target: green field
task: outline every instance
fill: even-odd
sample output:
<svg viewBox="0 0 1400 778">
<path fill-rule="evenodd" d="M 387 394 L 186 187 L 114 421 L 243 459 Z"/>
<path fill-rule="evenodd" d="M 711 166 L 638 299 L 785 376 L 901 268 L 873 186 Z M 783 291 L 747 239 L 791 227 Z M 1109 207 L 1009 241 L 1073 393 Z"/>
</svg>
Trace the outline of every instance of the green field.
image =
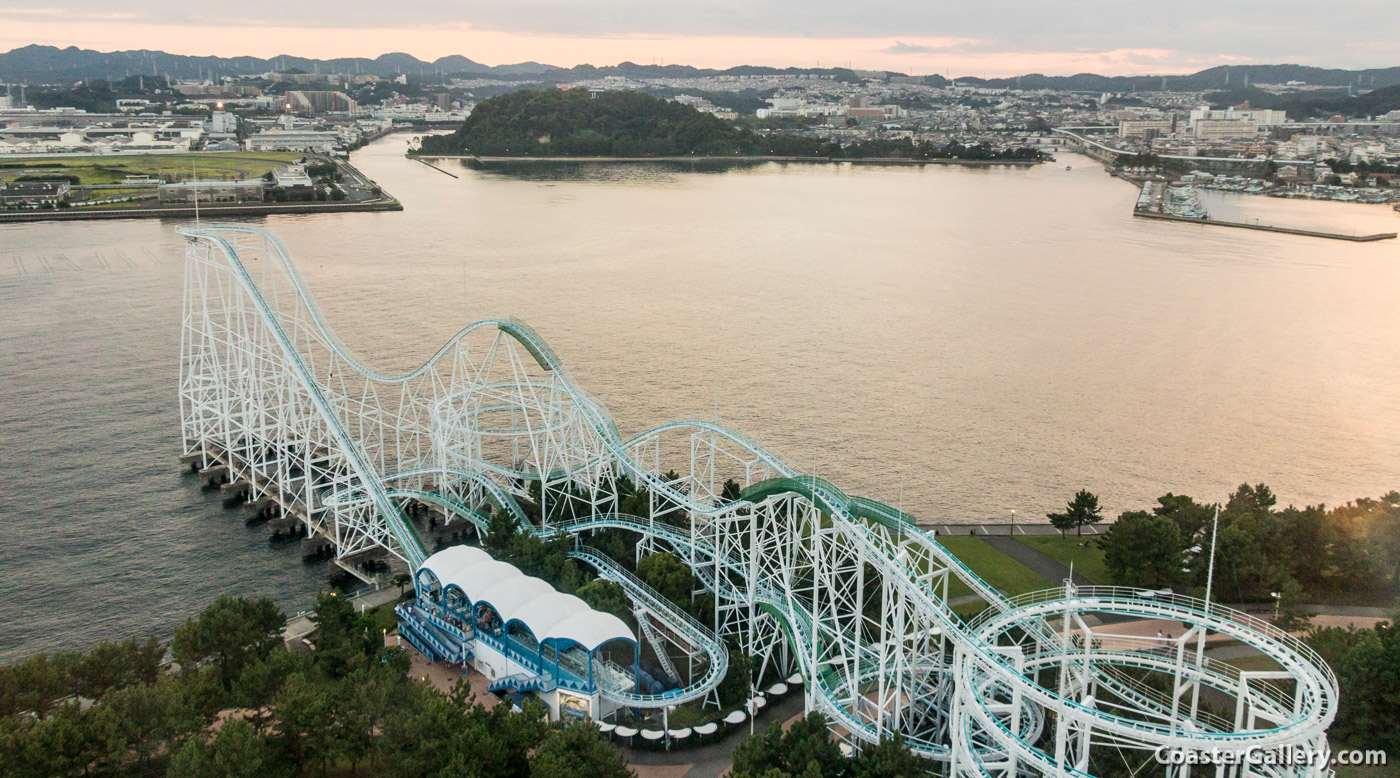
<svg viewBox="0 0 1400 778">
<path fill-rule="evenodd" d="M 1233 665 L 1243 671 L 1277 671 L 1281 668 L 1278 663 L 1263 654 L 1256 654 L 1243 657 L 1221 660 L 1227 664 Z"/>
<path fill-rule="evenodd" d="M 1028 568 L 989 546 L 977 537 L 940 535 L 937 540 L 975 573 L 996 588 L 1011 596 L 1042 589 L 1050 588 L 1050 584 Z M 951 581 L 949 587 L 949 598 L 971 594 L 971 590 L 959 581 Z"/>
<path fill-rule="evenodd" d="M 1377 766 L 1335 765 L 1336 778 L 1400 778 L 1400 762 Z M 1333 743 L 1334 750 L 1344 747 Z"/>
<path fill-rule="evenodd" d="M 1104 561 L 1104 552 L 1097 545 L 1095 539 L 1072 536 L 1026 536 L 1017 536 L 1019 541 L 1034 549 L 1043 553 L 1067 566 L 1073 565 L 1074 572 L 1094 583 L 1106 585 L 1111 583 Z M 1089 548 L 1082 545 L 1086 541 L 1090 543 Z"/>
<path fill-rule="evenodd" d="M 305 156 L 299 152 L 217 152 L 157 155 L 56 156 L 0 162 L 0 178 L 8 180 L 21 175 L 61 174 L 78 176 L 80 185 L 120 183 L 127 175 L 147 175 L 157 179 L 165 175 L 189 180 L 194 173 L 201 180 L 225 180 L 258 178 L 270 171 L 280 169 Z"/>
<path fill-rule="evenodd" d="M 96 201 L 120 197 L 140 197 L 144 196 L 152 198 L 156 197 L 156 190 L 149 187 L 142 188 L 128 187 L 121 188 L 90 190 L 84 192 L 83 201 Z M 75 197 L 75 201 L 79 198 Z"/>
</svg>

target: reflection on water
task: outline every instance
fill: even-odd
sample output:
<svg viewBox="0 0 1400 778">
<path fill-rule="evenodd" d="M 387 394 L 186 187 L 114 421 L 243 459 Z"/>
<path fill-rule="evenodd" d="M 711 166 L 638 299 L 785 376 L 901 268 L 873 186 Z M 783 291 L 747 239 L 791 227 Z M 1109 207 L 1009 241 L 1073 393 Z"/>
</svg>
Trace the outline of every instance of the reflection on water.
<svg viewBox="0 0 1400 778">
<path fill-rule="evenodd" d="M 1400 305 L 1400 245 L 1359 244 L 1133 219 L 1136 190 L 1079 157 L 1031 169 L 760 164 L 698 174 L 669 165 L 521 165 L 504 172 L 457 169 L 457 179 L 402 157 L 406 139 L 398 135 L 356 153 L 355 162 L 406 205 L 402 213 L 282 216 L 251 220 L 281 237 L 344 340 L 385 371 L 416 366 L 470 317 L 517 314 L 539 329 L 628 435 L 670 419 L 719 416 L 851 491 L 882 497 L 923 518 L 956 521 L 1039 517 L 1084 486 L 1099 493 L 1108 513 L 1144 507 L 1166 490 L 1218 500 L 1242 480 L 1269 482 L 1287 503 L 1339 502 L 1400 487 Z M 173 221 L 0 225 L 0 600 L 0 623 L 26 625 L 0 635 L 0 659 L 145 630 L 162 635 L 220 592 L 274 596 L 288 610 L 305 606 L 329 571 L 301 565 L 297 547 L 268 548 L 266 528 L 251 528 L 179 476 L 176 389 L 182 246 Z M 1355 220 L 1358 229 L 1393 231 L 1400 218 L 1384 210 L 1254 199 L 1250 208 L 1290 207 L 1306 218 Z"/>
<path fill-rule="evenodd" d="M 516 161 L 481 163 L 469 159 L 434 160 L 440 166 L 454 163 L 467 170 L 483 174 L 530 181 L 575 182 L 579 181 L 646 185 L 659 183 L 674 184 L 687 174 L 731 174 L 760 167 L 820 164 L 828 163 L 766 163 L 752 160 L 683 162 L 675 161 L 620 162 Z"/>
</svg>

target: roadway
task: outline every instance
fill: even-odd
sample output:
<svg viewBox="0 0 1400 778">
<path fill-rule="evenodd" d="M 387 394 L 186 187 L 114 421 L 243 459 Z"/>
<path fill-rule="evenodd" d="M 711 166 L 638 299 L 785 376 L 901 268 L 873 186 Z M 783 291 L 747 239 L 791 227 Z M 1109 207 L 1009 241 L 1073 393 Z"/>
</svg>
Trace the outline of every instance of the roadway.
<svg viewBox="0 0 1400 778">
<path fill-rule="evenodd" d="M 379 196 L 372 193 L 378 185 L 367 177 L 347 161 L 333 156 L 312 154 L 307 159 L 320 163 L 334 165 L 341 175 L 342 188 L 346 193 L 348 203 L 366 204 L 383 201 L 390 201 L 394 199 L 380 188 Z"/>
<path fill-rule="evenodd" d="M 1171 159 L 1201 162 L 1248 163 L 1265 163 L 1271 160 L 1277 164 L 1310 164 L 1311 161 L 1290 159 L 1270 158 L 1263 159 L 1232 157 L 1208 157 L 1181 155 L 1156 155 L 1162 159 Z M 1095 127 L 1071 127 L 1067 128 L 1055 128 L 1051 131 L 1063 134 L 1079 142 L 1116 155 L 1134 155 L 1140 153 L 1130 150 L 1118 149 L 1090 139 L 1077 133 L 1076 130 L 1097 129 L 1106 129 Z"/>
</svg>

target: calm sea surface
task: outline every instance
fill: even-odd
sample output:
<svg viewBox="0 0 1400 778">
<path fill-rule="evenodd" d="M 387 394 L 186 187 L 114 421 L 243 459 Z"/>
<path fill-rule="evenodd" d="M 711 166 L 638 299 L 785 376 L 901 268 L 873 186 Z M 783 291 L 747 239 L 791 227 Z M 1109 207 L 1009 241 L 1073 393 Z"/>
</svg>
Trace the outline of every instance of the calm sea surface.
<svg viewBox="0 0 1400 778">
<path fill-rule="evenodd" d="M 1400 243 L 1359 244 L 1132 219 L 1136 190 L 1080 156 L 1027 170 L 789 165 L 703 170 L 647 165 L 530 167 L 483 174 L 443 162 L 458 180 L 402 156 L 407 138 L 398 135 L 356 153 L 354 162 L 406 204 L 403 213 L 290 216 L 255 220 L 285 241 L 342 338 L 386 370 L 416 365 L 470 317 L 516 314 L 537 327 L 628 434 L 677 417 L 720 417 L 849 490 L 882 497 L 929 521 L 1041 517 L 1083 486 L 1099 493 L 1109 513 L 1144 507 L 1167 490 L 1218 500 L 1241 481 L 1270 483 L 1287 503 L 1334 503 L 1400 488 Z M 288 611 L 307 605 L 329 571 L 302 565 L 297 546 L 270 548 L 265 535 L 178 474 L 177 365 L 183 253 L 176 222 L 0 225 L 0 625 L 0 660 L 137 633 L 163 635 L 221 592 L 274 597 Z M 1205 204 L 1218 216 L 1362 232 L 1396 231 L 1400 216 L 1384 208 L 1210 195 Z"/>
</svg>

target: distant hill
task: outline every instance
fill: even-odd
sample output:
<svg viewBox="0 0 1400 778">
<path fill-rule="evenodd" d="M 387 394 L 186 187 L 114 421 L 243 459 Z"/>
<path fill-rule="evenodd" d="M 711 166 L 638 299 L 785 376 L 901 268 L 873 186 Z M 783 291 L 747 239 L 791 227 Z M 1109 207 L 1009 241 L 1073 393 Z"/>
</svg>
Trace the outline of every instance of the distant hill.
<svg viewBox="0 0 1400 778">
<path fill-rule="evenodd" d="M 1373 89 L 1400 84 L 1400 67 L 1360 70 L 1327 69 L 1307 66 L 1283 64 L 1274 65 L 1222 66 L 1202 71 L 1187 77 L 1194 88 L 1205 88 L 1244 85 L 1246 75 L 1250 84 L 1282 84 L 1294 81 L 1317 86 L 1335 86 L 1343 88 L 1353 85 L 1361 89 Z"/>
<path fill-rule="evenodd" d="M 582 65 L 568 69 L 531 61 L 491 67 L 457 54 L 426 62 L 405 53 L 388 53 L 375 58 L 345 58 L 324 60 L 285 55 L 268 58 L 195 56 L 175 55 L 160 51 L 138 50 L 105 53 L 87 49 L 29 45 L 0 54 L 0 82 L 36 84 L 64 84 L 90 79 L 119 80 L 134 75 L 165 76 L 182 79 L 254 75 L 272 71 L 283 72 L 360 73 L 391 77 L 402 74 L 422 76 L 487 76 L 505 80 L 540 80 L 550 83 L 614 76 L 637 78 L 686 77 L 729 74 L 734 75 L 810 74 L 829 75 L 841 81 L 859 80 L 852 70 L 841 68 L 781 68 L 746 66 L 718 70 L 679 65 L 640 65 L 629 62 L 600 67 Z"/>
<path fill-rule="evenodd" d="M 1254 108 L 1278 109 L 1287 111 L 1291 119 L 1324 118 L 1338 114 L 1350 117 L 1376 116 L 1400 109 L 1400 84 L 1377 89 L 1354 97 L 1344 88 L 1276 95 L 1253 87 L 1209 92 L 1204 96 L 1213 106 L 1222 107 L 1247 103 Z"/>
<path fill-rule="evenodd" d="M 841 81 L 860 81 L 855 71 L 844 68 L 780 68 L 748 65 L 719 70 L 680 65 L 641 65 L 627 61 L 614 66 L 581 65 L 569 69 L 536 62 L 489 66 L 457 54 L 426 62 L 406 53 L 388 53 L 375 58 L 313 59 L 289 55 L 267 58 L 186 56 L 146 50 L 103 52 L 86 49 L 31 45 L 0 54 L 0 81 L 33 84 L 60 84 L 92 79 L 116 80 L 135 75 L 165 75 L 182 78 L 253 75 L 273 71 L 364 73 L 387 77 L 405 74 L 412 76 L 487 76 L 504 80 L 527 80 L 554 83 L 610 76 L 637 78 L 802 74 L 828 76 Z M 1400 67 L 1360 70 L 1323 69 L 1298 64 L 1219 66 L 1188 75 L 1111 77 L 1088 73 L 1060 77 L 1037 74 L 991 79 L 964 77 L 953 79 L 959 84 L 997 88 L 1046 89 L 1092 92 L 1146 92 L 1163 90 L 1232 90 L 1255 84 L 1297 81 L 1313 85 L 1367 90 L 1400 85 Z M 948 82 L 940 75 L 922 77 L 922 82 L 939 87 Z"/>
<path fill-rule="evenodd" d="M 1049 89 L 1068 91 L 1107 92 L 1145 92 L 1167 90 L 1181 91 L 1220 90 L 1243 87 L 1247 84 L 1279 84 L 1295 81 L 1317 86 L 1336 86 L 1344 89 L 1351 85 L 1363 89 L 1373 89 L 1400 84 L 1400 67 L 1360 70 L 1345 70 L 1286 65 L 1219 66 L 1187 75 L 1157 76 L 1124 76 L 1112 77 L 1086 73 L 1069 76 L 1046 76 L 1042 74 L 1030 74 L 1017 77 L 993 79 L 967 78 L 954 79 L 958 84 L 984 86 L 991 88 Z"/>
<path fill-rule="evenodd" d="M 1400 84 L 1381 89 L 1377 89 L 1353 99 L 1352 106 L 1360 110 L 1355 111 L 1350 115 L 1378 115 L 1400 109 Z"/>
<path fill-rule="evenodd" d="M 510 76 L 548 72 L 557 68 L 532 62 L 494 67 L 481 64 L 463 56 L 453 55 L 427 63 L 405 53 L 388 53 L 375 58 L 346 58 L 323 60 L 286 55 L 269 58 L 193 56 L 174 55 L 159 51 L 138 50 L 104 53 L 86 49 L 31 45 L 0 54 L 0 81 L 25 83 L 63 83 L 91 79 L 115 80 L 134 75 L 168 75 L 174 78 L 192 78 L 230 75 L 239 76 L 294 69 L 309 73 L 360 73 L 391 77 L 399 75 L 449 75 L 472 73 Z"/>
</svg>

